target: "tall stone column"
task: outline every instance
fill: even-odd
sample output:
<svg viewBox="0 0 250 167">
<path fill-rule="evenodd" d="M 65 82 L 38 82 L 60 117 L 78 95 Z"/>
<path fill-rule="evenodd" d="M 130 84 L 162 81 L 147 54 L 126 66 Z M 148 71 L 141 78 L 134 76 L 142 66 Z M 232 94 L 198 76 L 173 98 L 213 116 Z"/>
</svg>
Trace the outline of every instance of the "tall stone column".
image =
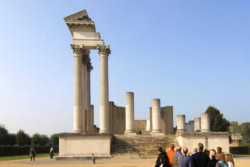
<svg viewBox="0 0 250 167">
<path fill-rule="evenodd" d="M 80 133 L 83 132 L 82 116 L 83 114 L 83 101 L 82 82 L 82 50 L 79 46 L 75 45 L 71 45 L 72 50 L 73 48 L 74 56 L 74 108 L 73 106 L 74 112 L 74 130 L 72 130 L 76 133 Z"/>
<path fill-rule="evenodd" d="M 126 115 L 126 124 L 125 122 L 126 128 L 125 133 L 135 133 L 134 120 L 134 93 L 132 92 L 126 92 L 126 109 L 125 113 L 126 111 L 125 117 Z"/>
<path fill-rule="evenodd" d="M 201 132 L 209 132 L 210 130 L 210 118 L 208 114 L 206 113 L 202 113 L 201 116 Z"/>
<path fill-rule="evenodd" d="M 91 123 L 91 116 L 92 118 L 91 109 L 91 91 L 90 76 L 92 68 L 92 66 L 90 62 L 90 58 L 87 64 L 86 77 L 86 101 L 87 117 L 87 132 L 90 132 L 88 133 L 92 132 Z"/>
<path fill-rule="evenodd" d="M 161 133 L 161 112 L 160 103 L 160 99 L 153 99 L 152 102 L 152 134 L 155 133 Z"/>
<path fill-rule="evenodd" d="M 185 132 L 185 128 L 186 130 L 185 125 L 185 115 L 177 115 L 177 132 Z"/>
<path fill-rule="evenodd" d="M 82 119 L 83 133 L 89 132 L 87 130 L 87 123 L 88 121 L 86 116 L 88 111 L 88 96 L 87 92 L 88 94 L 87 79 L 87 65 L 89 61 L 89 50 L 87 49 L 83 49 L 82 54 L 83 58 L 82 56 L 82 84 L 83 100 L 83 110 Z"/>
<path fill-rule="evenodd" d="M 100 134 L 107 133 L 109 133 L 109 93 L 108 74 L 108 57 L 110 53 L 110 47 L 108 46 L 99 46 L 98 49 L 99 49 L 100 61 Z"/>
<path fill-rule="evenodd" d="M 200 132 L 201 130 L 201 119 L 202 118 L 198 117 L 194 119 L 194 131 L 196 132 Z"/>
</svg>

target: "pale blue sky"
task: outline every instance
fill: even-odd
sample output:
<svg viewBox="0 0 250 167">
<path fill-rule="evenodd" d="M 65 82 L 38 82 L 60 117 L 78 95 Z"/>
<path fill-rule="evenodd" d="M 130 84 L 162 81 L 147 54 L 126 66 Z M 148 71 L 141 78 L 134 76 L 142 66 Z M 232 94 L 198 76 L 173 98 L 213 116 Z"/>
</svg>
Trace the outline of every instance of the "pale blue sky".
<svg viewBox="0 0 250 167">
<path fill-rule="evenodd" d="M 235 120 L 242 122 L 249 121 L 250 103 L 250 1 L 216 0 L 203 1 L 197 0 L 170 0 L 154 1 L 138 0 L 114 1 L 98 0 L 85 1 L 39 0 L 35 1 L 31 0 L 0 0 L 0 6 L 0 123 L 5 124 L 9 131 L 13 133 L 20 129 L 24 129 L 29 134 L 37 133 L 48 134 L 73 131 L 73 56 L 70 46 L 72 39 L 63 18 L 79 11 L 85 9 L 96 25 L 97 32 L 100 32 L 106 44 L 110 44 L 112 53 L 109 57 L 109 76 L 110 100 L 121 106 L 125 106 L 125 92 L 130 91 L 135 92 L 135 119 L 148 119 L 152 98 L 161 98 L 161 106 L 174 105 L 174 115 L 181 114 L 187 114 L 187 121 L 199 116 L 210 105 L 217 107 L 229 121 Z M 91 51 L 91 57 L 94 68 L 91 81 L 92 102 L 95 106 L 95 123 L 99 125 L 99 57 L 96 51 Z"/>
</svg>

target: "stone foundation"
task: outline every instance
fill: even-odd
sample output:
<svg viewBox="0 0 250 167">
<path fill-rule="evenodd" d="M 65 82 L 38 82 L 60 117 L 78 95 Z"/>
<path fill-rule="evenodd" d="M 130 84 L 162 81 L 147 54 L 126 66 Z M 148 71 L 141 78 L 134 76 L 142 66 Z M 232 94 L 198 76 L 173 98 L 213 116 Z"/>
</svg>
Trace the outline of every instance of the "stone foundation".
<svg viewBox="0 0 250 167">
<path fill-rule="evenodd" d="M 59 137 L 59 156 L 55 159 L 59 160 L 66 159 L 82 159 L 91 157 L 92 154 L 99 158 L 106 158 L 111 157 L 110 152 L 112 136 L 108 134 L 90 134 L 70 133 L 62 133 L 58 135 Z"/>
<path fill-rule="evenodd" d="M 228 153 L 229 151 L 229 135 L 231 135 L 227 132 L 203 132 L 196 132 L 192 133 L 181 133 L 176 136 L 178 142 L 180 146 L 186 146 L 189 150 L 189 152 L 193 152 L 194 148 L 196 148 L 198 147 L 198 143 L 202 143 L 204 145 L 204 149 L 206 148 L 211 149 L 215 149 L 215 151 L 217 147 L 221 147 L 223 151 L 224 152 Z"/>
</svg>

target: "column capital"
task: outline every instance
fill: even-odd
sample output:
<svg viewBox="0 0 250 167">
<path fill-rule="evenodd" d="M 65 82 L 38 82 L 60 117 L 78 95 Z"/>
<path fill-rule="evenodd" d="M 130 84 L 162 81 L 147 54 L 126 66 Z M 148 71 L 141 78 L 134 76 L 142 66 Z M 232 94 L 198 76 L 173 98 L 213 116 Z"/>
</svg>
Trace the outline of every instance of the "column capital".
<svg viewBox="0 0 250 167">
<path fill-rule="evenodd" d="M 107 45 L 103 46 L 99 45 L 98 47 L 97 45 L 98 53 L 101 54 L 107 54 L 107 55 L 111 54 L 110 45 Z"/>
</svg>

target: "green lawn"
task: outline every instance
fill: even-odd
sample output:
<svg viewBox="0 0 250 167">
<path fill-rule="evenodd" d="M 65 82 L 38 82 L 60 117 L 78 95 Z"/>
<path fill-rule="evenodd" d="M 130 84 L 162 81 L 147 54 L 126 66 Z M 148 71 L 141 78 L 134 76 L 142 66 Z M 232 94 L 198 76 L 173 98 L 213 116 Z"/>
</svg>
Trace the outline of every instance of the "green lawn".
<svg viewBox="0 0 250 167">
<path fill-rule="evenodd" d="M 6 156 L 0 157 L 0 161 L 14 160 L 25 159 L 29 159 L 30 158 L 29 155 L 18 155 L 16 156 Z M 36 158 L 49 157 L 49 154 L 38 154 L 37 153 Z M 59 155 L 57 154 L 59 153 L 55 153 L 55 156 Z"/>
</svg>

